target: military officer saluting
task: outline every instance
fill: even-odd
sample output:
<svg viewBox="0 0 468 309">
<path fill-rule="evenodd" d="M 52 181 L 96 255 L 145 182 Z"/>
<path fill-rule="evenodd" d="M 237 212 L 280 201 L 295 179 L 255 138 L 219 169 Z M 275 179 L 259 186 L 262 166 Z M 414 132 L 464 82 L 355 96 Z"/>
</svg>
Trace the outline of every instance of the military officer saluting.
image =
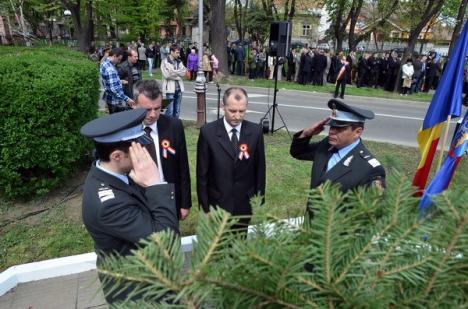
<svg viewBox="0 0 468 309">
<path fill-rule="evenodd" d="M 371 111 L 347 105 L 341 99 L 331 99 L 328 103 L 329 108 L 332 109 L 332 116 L 322 120 L 295 134 L 290 149 L 291 155 L 297 159 L 314 161 L 311 176 L 311 188 L 315 188 L 328 180 L 335 184 L 340 184 L 342 192 L 355 189 L 360 186 L 374 185 L 380 187 L 385 187 L 385 170 L 378 160 L 366 149 L 361 140 L 365 119 L 374 119 L 374 113 Z M 325 126 L 329 126 L 329 133 L 327 137 L 318 142 L 310 143 L 311 137 L 323 131 Z"/>
<path fill-rule="evenodd" d="M 85 181 L 82 204 L 82 214 L 84 223 L 94 242 L 95 250 L 98 255 L 97 266 L 104 254 L 129 255 L 139 241 L 158 231 L 166 229 L 171 229 L 178 232 L 178 220 L 175 203 L 173 184 L 162 183 L 159 174 L 157 167 L 146 149 L 141 146 L 152 142 L 146 136 L 141 124 L 146 115 L 146 109 L 136 109 L 109 115 L 89 122 L 81 128 L 81 134 L 94 140 L 98 160 L 94 162 Z M 125 298 L 130 288 L 118 295 L 108 292 L 108 286 L 103 286 L 104 293 L 109 304 L 116 300 Z M 100 273 L 101 283 L 103 278 Z"/>
</svg>

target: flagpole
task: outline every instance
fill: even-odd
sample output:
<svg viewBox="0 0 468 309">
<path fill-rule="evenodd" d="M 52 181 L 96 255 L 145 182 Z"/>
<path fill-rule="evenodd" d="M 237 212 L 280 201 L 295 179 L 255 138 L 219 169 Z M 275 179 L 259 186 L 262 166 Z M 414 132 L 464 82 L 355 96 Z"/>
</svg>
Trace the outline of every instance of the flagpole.
<svg viewBox="0 0 468 309">
<path fill-rule="evenodd" d="M 442 142 L 439 158 L 436 170 L 437 172 L 440 168 L 442 163 L 442 161 L 444 154 L 446 143 L 449 131 L 449 128 L 451 120 L 452 115 L 449 114 L 447 118 L 446 127 L 445 125 L 445 130 Z"/>
</svg>

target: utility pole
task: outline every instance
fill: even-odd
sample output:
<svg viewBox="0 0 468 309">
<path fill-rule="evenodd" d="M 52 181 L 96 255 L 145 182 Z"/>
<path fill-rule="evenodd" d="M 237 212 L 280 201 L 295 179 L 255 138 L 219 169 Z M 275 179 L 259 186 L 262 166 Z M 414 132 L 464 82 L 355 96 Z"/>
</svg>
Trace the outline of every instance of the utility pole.
<svg viewBox="0 0 468 309">
<path fill-rule="evenodd" d="M 198 70 L 194 90 L 197 95 L 197 127 L 199 128 L 204 125 L 206 117 L 205 113 L 206 109 L 206 81 L 202 67 L 203 45 L 203 0 L 198 0 L 198 17 L 199 39 L 198 60 Z"/>
</svg>

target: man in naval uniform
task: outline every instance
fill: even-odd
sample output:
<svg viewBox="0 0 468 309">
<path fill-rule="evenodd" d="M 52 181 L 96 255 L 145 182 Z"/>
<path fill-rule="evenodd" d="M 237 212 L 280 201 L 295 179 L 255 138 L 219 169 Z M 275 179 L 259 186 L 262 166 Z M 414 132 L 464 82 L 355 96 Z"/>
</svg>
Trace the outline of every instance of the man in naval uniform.
<svg viewBox="0 0 468 309">
<path fill-rule="evenodd" d="M 385 170 L 378 160 L 366 149 L 360 138 L 364 128 L 365 119 L 373 119 L 375 115 L 372 111 L 350 106 L 339 99 L 332 99 L 328 102 L 328 106 L 332 111 L 332 116 L 326 118 L 295 134 L 290 149 L 291 155 L 297 159 L 314 161 L 311 174 L 311 188 L 315 188 L 328 180 L 335 184 L 339 184 L 343 192 L 355 189 L 358 187 L 374 185 L 382 188 L 385 187 Z M 324 130 L 325 125 L 330 126 L 328 136 L 318 142 L 310 143 L 311 137 L 317 135 Z"/>
<path fill-rule="evenodd" d="M 141 124 L 146 115 L 146 109 L 136 109 L 109 115 L 89 122 L 81 128 L 81 134 L 93 140 L 96 148 L 97 161 L 94 162 L 85 181 L 82 202 L 82 216 L 86 228 L 93 239 L 95 250 L 98 256 L 97 263 L 98 268 L 103 257 L 110 254 L 123 256 L 131 254 L 131 250 L 136 248 L 138 242 L 156 232 L 167 229 L 171 229 L 178 232 L 178 221 L 176 209 L 174 185 L 161 182 L 157 167 L 147 150 L 141 146 L 151 143 L 143 130 Z M 131 290 L 131 286 L 117 294 L 118 289 L 111 292 L 110 287 L 116 282 L 102 281 L 106 278 L 100 273 L 99 278 L 103 284 L 103 289 L 107 302 L 111 304 L 118 300 L 124 300 Z"/>
</svg>

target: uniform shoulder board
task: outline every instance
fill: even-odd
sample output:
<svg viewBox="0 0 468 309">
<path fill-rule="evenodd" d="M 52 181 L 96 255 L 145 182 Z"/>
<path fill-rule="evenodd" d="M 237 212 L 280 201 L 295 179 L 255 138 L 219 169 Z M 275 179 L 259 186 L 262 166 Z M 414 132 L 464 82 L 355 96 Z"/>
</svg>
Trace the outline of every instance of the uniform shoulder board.
<svg viewBox="0 0 468 309">
<path fill-rule="evenodd" d="M 360 152 L 360 156 L 370 164 L 373 168 L 377 167 L 381 165 L 381 163 L 369 153 L 367 153 L 361 150 Z"/>
<path fill-rule="evenodd" d="M 102 204 L 104 202 L 115 198 L 115 196 L 113 190 L 107 186 L 101 183 L 101 187 L 98 190 L 98 196 Z"/>
</svg>

